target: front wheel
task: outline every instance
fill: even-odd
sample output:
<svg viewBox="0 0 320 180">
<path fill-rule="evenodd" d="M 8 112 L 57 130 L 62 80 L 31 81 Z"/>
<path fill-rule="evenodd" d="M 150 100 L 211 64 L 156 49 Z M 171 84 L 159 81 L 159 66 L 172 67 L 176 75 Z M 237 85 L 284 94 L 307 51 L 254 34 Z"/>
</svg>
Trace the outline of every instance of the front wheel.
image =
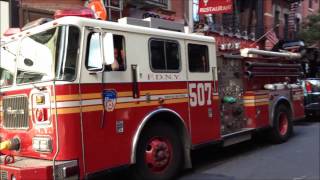
<svg viewBox="0 0 320 180">
<path fill-rule="evenodd" d="M 270 132 L 270 136 L 272 141 L 275 143 L 281 143 L 285 142 L 289 139 L 292 134 L 293 130 L 292 121 L 292 116 L 290 111 L 289 108 L 284 105 L 280 105 L 276 108 L 273 121 L 273 126 Z"/>
<path fill-rule="evenodd" d="M 136 154 L 136 164 L 132 168 L 132 173 L 137 180 L 168 180 L 172 179 L 177 175 L 181 168 L 182 162 L 182 149 L 181 142 L 178 136 L 172 127 L 169 126 L 165 123 L 161 123 L 153 123 L 142 132 L 142 135 L 138 143 Z"/>
</svg>

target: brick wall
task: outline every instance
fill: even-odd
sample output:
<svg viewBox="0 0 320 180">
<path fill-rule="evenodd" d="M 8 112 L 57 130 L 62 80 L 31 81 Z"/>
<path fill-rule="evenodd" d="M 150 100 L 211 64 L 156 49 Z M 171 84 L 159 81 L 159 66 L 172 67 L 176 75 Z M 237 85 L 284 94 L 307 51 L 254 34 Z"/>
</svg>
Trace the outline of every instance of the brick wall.
<svg viewBox="0 0 320 180">
<path fill-rule="evenodd" d="M 171 6 L 170 4 L 171 10 L 176 12 L 176 16 L 175 14 L 176 20 L 177 22 L 181 22 L 184 23 L 184 13 L 185 7 L 187 4 L 187 0 L 171 0 Z"/>
<path fill-rule="evenodd" d="M 58 9 L 73 8 L 78 8 L 83 7 L 83 5 L 85 1 L 79 0 L 21 0 L 21 2 L 19 10 L 19 20 L 20 28 L 29 22 L 43 17 L 48 18 L 53 18 L 53 16 L 54 12 Z"/>
<path fill-rule="evenodd" d="M 83 7 L 85 1 L 81 0 L 22 0 L 21 3 L 22 7 L 28 7 L 35 8 L 43 10 L 51 11 L 55 11 L 56 9 L 73 8 Z"/>
<path fill-rule="evenodd" d="M 312 8 L 309 8 L 309 5 L 310 1 L 308 0 L 304 0 L 303 2 L 302 0 L 301 9 L 301 14 L 303 21 L 305 20 L 308 15 L 310 15 L 315 14 L 319 12 L 320 0 L 311 0 L 313 1 Z"/>
</svg>

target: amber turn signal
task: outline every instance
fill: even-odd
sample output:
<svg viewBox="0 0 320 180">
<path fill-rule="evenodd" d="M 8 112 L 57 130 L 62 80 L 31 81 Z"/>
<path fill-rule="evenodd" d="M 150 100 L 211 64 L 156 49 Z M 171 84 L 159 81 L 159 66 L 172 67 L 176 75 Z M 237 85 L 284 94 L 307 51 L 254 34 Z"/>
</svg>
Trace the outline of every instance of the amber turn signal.
<svg viewBox="0 0 320 180">
<path fill-rule="evenodd" d="M 36 101 L 37 105 L 41 104 L 45 104 L 45 96 L 43 95 L 36 95 Z"/>
</svg>

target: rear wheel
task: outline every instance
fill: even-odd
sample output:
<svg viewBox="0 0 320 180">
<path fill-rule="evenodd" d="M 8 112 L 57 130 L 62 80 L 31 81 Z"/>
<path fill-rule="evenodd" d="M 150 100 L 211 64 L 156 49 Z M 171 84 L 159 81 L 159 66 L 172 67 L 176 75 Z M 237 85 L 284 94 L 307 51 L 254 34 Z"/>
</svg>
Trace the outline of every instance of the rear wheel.
<svg viewBox="0 0 320 180">
<path fill-rule="evenodd" d="M 182 149 L 181 142 L 179 138 L 173 128 L 167 125 L 168 124 L 160 122 L 154 123 L 142 132 L 142 135 L 138 143 L 136 154 L 136 164 L 132 167 L 132 172 L 136 180 L 166 180 L 173 179 L 177 174 L 180 170 L 182 163 Z"/>
<path fill-rule="evenodd" d="M 270 136 L 272 141 L 275 143 L 281 143 L 285 142 L 289 139 L 292 134 L 293 130 L 292 123 L 292 116 L 290 111 L 288 107 L 284 105 L 280 105 L 276 108 L 273 121 L 273 126 L 270 132 Z"/>
</svg>

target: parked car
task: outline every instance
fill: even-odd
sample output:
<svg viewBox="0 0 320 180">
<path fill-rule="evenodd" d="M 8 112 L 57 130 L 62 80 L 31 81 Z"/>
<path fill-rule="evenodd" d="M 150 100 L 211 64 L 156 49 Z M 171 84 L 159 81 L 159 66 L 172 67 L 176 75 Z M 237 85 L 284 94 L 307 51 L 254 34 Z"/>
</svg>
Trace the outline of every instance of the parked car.
<svg viewBox="0 0 320 180">
<path fill-rule="evenodd" d="M 305 111 L 306 116 L 312 117 L 316 116 L 320 117 L 320 78 L 308 78 L 304 80 L 303 79 L 302 83 L 304 91 L 304 95 Z"/>
</svg>

